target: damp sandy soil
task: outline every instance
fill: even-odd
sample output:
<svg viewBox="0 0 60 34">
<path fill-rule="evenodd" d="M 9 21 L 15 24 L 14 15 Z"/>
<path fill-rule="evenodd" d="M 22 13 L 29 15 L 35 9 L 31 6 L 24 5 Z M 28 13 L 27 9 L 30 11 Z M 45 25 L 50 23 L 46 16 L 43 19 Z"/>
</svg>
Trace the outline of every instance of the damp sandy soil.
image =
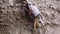
<svg viewBox="0 0 60 34">
<path fill-rule="evenodd" d="M 31 1 L 33 1 L 33 3 L 35 3 L 43 15 L 45 19 L 45 22 L 47 23 L 46 25 L 45 28 L 40 28 L 38 29 L 40 31 L 40 33 L 38 31 L 36 32 L 33 31 L 33 22 L 29 21 L 29 19 L 27 20 L 28 17 L 25 16 L 22 14 L 22 11 L 23 11 L 23 13 L 24 13 L 23 9 L 21 9 L 21 3 L 15 3 L 15 5 L 13 6 L 10 5 L 10 4 L 8 4 L 7 0 L 5 2 L 2 2 L 2 0 L 0 0 L 0 34 L 60 34 L 60 0 L 31 0 Z M 30 0 L 29 1 L 30 1 Z"/>
</svg>

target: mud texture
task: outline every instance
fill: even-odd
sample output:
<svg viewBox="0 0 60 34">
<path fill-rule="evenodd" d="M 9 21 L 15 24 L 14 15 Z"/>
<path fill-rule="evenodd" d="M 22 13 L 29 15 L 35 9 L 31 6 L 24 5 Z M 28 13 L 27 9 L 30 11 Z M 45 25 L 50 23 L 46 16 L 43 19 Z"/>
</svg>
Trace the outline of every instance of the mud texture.
<svg viewBox="0 0 60 34">
<path fill-rule="evenodd" d="M 39 9 L 44 17 L 45 18 L 46 26 L 43 28 L 39 28 L 35 33 L 33 30 L 33 22 L 29 20 L 31 19 L 32 20 L 31 18 L 33 18 L 32 16 L 30 19 L 30 15 L 28 18 L 24 13 L 25 13 L 23 9 L 21 7 L 21 2 L 20 4 L 19 0 L 16 1 L 16 0 L 15 1 L 13 0 L 12 4 L 13 3 L 12 5 L 9 1 L 10 0 L 0 0 L 0 34 L 60 34 L 60 0 L 28 0 L 31 1 L 36 4 Z"/>
</svg>

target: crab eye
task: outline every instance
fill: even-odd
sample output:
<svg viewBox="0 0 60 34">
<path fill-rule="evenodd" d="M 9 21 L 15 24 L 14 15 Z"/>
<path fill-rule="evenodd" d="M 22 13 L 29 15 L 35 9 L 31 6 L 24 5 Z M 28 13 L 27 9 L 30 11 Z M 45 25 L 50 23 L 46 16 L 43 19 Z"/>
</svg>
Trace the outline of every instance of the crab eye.
<svg viewBox="0 0 60 34">
<path fill-rule="evenodd" d="M 35 5 L 34 3 L 33 5 Z"/>
<path fill-rule="evenodd" d="M 30 5 L 32 4 L 27 4 Z"/>
</svg>

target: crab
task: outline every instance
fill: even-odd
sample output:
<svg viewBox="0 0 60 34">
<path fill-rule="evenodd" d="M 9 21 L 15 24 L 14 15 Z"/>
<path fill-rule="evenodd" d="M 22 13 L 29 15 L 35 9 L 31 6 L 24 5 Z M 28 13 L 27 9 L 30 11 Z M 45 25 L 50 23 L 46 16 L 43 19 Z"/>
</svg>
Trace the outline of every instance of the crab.
<svg viewBox="0 0 60 34">
<path fill-rule="evenodd" d="M 29 14 L 29 15 L 33 15 L 34 17 L 34 31 L 36 31 L 38 26 L 39 28 L 40 26 L 40 21 L 44 27 L 44 22 L 45 24 L 43 16 L 36 6 L 34 6 L 36 5 L 30 2 L 24 1 L 22 2 L 23 6 L 24 7 L 25 7 Z"/>
</svg>

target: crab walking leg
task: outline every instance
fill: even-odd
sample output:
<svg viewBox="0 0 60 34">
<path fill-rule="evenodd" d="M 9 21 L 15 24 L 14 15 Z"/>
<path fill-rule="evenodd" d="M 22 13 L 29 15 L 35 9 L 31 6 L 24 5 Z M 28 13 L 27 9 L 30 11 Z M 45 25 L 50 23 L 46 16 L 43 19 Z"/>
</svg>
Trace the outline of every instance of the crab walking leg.
<svg viewBox="0 0 60 34">
<path fill-rule="evenodd" d="M 40 27 L 39 19 L 37 19 L 37 27 Z"/>
<path fill-rule="evenodd" d="M 34 25 L 34 29 L 36 32 L 37 26 L 40 27 L 41 26 L 39 22 L 40 20 L 43 27 L 45 26 L 45 23 L 43 15 L 39 15 L 41 16 L 39 18 L 35 18 Z"/>
<path fill-rule="evenodd" d="M 45 22 L 43 17 L 44 16 L 40 17 L 39 21 L 41 21 L 42 25 L 45 26 Z"/>
<path fill-rule="evenodd" d="M 36 29 L 37 24 L 36 26 L 37 22 L 37 19 L 35 19 L 34 22 L 34 31 L 36 31 L 37 27 Z"/>
<path fill-rule="evenodd" d="M 34 31 L 38 30 L 37 29 L 37 26 L 39 26 L 39 19 L 37 18 L 35 18 L 34 25 Z"/>
</svg>

